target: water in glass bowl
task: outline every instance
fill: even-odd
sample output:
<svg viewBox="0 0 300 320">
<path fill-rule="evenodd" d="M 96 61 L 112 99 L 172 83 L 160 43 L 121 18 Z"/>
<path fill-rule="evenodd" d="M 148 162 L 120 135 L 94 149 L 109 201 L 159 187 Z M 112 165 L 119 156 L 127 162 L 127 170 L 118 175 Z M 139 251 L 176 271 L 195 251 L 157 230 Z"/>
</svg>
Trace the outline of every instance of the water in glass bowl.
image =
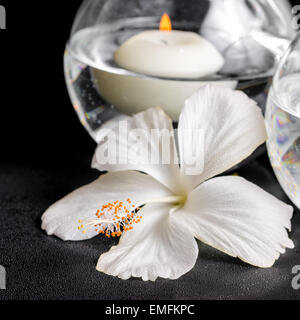
<svg viewBox="0 0 300 320">
<path fill-rule="evenodd" d="M 267 144 L 268 151 L 272 166 L 279 181 L 285 192 L 296 205 L 300 209 L 300 73 L 294 73 L 283 77 L 278 81 L 276 93 L 273 86 L 270 91 L 265 114 L 267 130 L 269 138 Z"/>
<path fill-rule="evenodd" d="M 128 39 L 139 32 L 156 29 L 159 23 L 159 17 L 149 18 L 131 18 L 118 23 L 85 28 L 73 34 L 66 48 L 64 65 L 67 85 L 73 106 L 81 122 L 95 141 L 98 142 L 99 132 L 103 127 L 120 119 L 126 114 L 133 114 L 148 108 L 159 106 L 165 110 L 175 123 L 186 98 L 190 96 L 201 86 L 208 83 L 231 88 L 241 90 L 257 101 L 262 108 L 265 104 L 267 82 L 274 71 L 274 56 L 266 53 L 266 58 L 262 61 L 260 70 L 256 68 L 250 72 L 242 75 L 236 74 L 219 73 L 198 79 L 173 79 L 142 75 L 123 69 L 114 62 L 114 52 Z M 197 27 L 192 24 L 186 25 L 182 22 L 173 21 L 174 28 L 179 30 L 197 32 Z"/>
</svg>

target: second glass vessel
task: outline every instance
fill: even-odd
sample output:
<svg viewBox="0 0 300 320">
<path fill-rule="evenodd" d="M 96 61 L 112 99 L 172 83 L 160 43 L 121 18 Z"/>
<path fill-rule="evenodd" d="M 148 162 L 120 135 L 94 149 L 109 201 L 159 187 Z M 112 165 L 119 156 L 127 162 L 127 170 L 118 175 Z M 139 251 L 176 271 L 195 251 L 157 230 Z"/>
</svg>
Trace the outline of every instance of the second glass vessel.
<svg viewBox="0 0 300 320">
<path fill-rule="evenodd" d="M 270 160 L 278 180 L 286 193 L 298 208 L 300 208 L 300 33 L 290 46 L 282 60 L 274 77 L 268 98 L 265 117 L 269 138 L 267 145 Z"/>
</svg>

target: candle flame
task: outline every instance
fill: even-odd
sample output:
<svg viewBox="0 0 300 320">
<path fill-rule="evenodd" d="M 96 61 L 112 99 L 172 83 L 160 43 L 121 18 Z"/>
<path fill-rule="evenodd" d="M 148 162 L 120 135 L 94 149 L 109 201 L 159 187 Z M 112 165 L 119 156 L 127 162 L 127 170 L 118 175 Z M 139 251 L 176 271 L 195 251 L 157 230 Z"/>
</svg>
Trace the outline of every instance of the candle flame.
<svg viewBox="0 0 300 320">
<path fill-rule="evenodd" d="M 165 12 L 161 19 L 160 26 L 160 31 L 171 31 L 172 29 L 172 25 L 171 20 L 168 14 L 166 13 Z"/>
</svg>

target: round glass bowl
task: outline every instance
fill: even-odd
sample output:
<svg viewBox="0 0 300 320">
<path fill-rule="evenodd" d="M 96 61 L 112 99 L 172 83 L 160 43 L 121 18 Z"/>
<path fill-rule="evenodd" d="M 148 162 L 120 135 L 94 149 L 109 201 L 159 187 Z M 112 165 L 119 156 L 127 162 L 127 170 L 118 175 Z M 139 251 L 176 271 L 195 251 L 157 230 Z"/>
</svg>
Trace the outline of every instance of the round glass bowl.
<svg viewBox="0 0 300 320">
<path fill-rule="evenodd" d="M 265 102 L 265 90 L 268 79 L 272 76 L 276 59 L 274 52 L 295 34 L 290 25 L 291 11 L 287 0 L 192 0 L 188 1 L 176 0 L 85 0 L 81 6 L 75 19 L 70 39 L 67 44 L 65 55 L 65 76 L 72 103 L 82 123 L 96 142 L 99 138 L 98 133 L 101 126 L 109 120 L 116 121 L 125 114 L 130 114 L 158 106 L 163 107 L 176 124 L 185 100 L 203 85 L 209 83 L 243 90 L 263 107 Z M 159 30 L 161 18 L 165 12 L 171 17 L 173 29 L 199 34 L 215 47 L 224 60 L 223 66 L 215 73 L 196 78 L 153 76 L 127 70 L 116 63 L 114 57 L 115 51 L 130 38 L 146 30 Z"/>
</svg>

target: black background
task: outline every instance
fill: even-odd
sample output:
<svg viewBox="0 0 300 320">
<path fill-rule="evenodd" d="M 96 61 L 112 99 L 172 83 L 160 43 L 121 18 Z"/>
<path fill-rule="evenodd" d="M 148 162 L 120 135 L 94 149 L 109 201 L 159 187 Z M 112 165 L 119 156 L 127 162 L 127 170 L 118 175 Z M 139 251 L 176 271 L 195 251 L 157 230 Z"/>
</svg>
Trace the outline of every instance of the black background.
<svg viewBox="0 0 300 320">
<path fill-rule="evenodd" d="M 0 30 L 1 49 L 0 54 L 1 68 L 0 72 L 1 112 L 1 158 L 17 162 L 46 162 L 53 165 L 61 165 L 61 161 L 67 160 L 68 156 L 75 157 L 81 153 L 80 148 L 85 148 L 92 151 L 95 145 L 79 122 L 76 115 L 73 111 L 66 88 L 63 71 L 63 54 L 75 14 L 82 1 L 78 0 L 66 1 L 59 1 L 0 1 L 5 6 L 7 13 L 7 30 Z"/>
<path fill-rule="evenodd" d="M 291 251 L 282 257 L 275 268 L 266 270 L 257 270 L 205 246 L 200 247 L 200 254 L 203 258 L 191 273 L 176 282 L 160 280 L 153 284 L 143 285 L 139 279 L 125 282 L 95 272 L 95 265 L 100 252 L 108 250 L 112 243 L 105 240 L 99 239 L 78 243 L 64 243 L 53 237 L 47 237 L 40 229 L 40 216 L 49 205 L 77 187 L 96 178 L 98 173 L 88 168 L 95 145 L 80 123 L 72 108 L 66 88 L 63 71 L 63 54 L 74 17 L 81 1 L 77 0 L 67 1 L 0 1 L 7 9 L 7 30 L 0 30 L 0 140 L 0 212 L 1 216 L 0 229 L 0 263 L 8 269 L 8 290 L 0 293 L 0 299 L 169 299 L 249 299 L 287 298 L 300 299 L 300 292 L 293 291 L 290 286 L 291 274 L 291 265 L 300 264 L 299 253 Z M 275 179 L 266 157 L 262 157 L 246 168 L 238 172 L 284 201 L 288 201 Z M 292 235 L 293 240 L 300 238 L 299 230 L 300 220 L 298 213 L 293 222 L 295 229 Z"/>
</svg>

